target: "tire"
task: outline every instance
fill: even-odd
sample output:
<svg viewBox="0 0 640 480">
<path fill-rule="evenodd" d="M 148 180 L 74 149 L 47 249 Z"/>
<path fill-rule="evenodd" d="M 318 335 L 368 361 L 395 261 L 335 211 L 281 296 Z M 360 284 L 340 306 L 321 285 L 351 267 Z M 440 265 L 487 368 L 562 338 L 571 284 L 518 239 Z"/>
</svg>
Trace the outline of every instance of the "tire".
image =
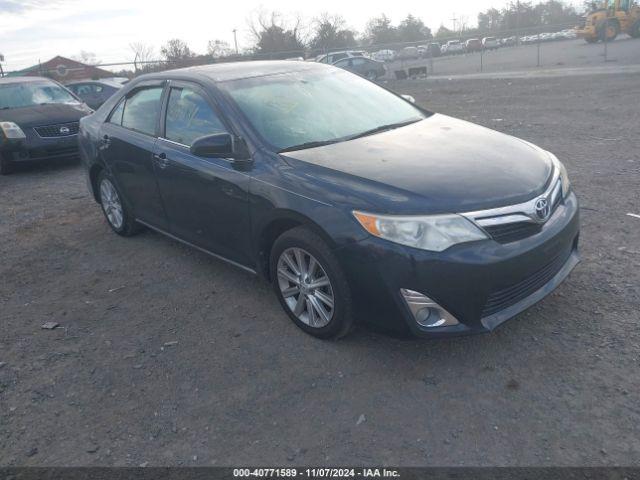
<svg viewBox="0 0 640 480">
<path fill-rule="evenodd" d="M 351 331 L 353 324 L 353 310 L 351 292 L 345 275 L 336 257 L 322 238 L 306 227 L 297 227 L 284 233 L 274 242 L 270 257 L 270 269 L 273 288 L 284 310 L 298 327 L 310 335 L 323 339 L 335 339 L 345 336 Z M 312 257 L 317 263 L 310 275 L 304 273 L 312 264 Z M 311 287 L 314 283 L 323 286 L 316 288 Z M 318 304 L 324 314 L 316 309 Z"/>
<path fill-rule="evenodd" d="M 599 41 L 599 37 L 586 37 L 585 39 L 587 43 L 592 44 L 597 43 Z"/>
<path fill-rule="evenodd" d="M 0 175 L 7 175 L 13 172 L 14 168 L 13 169 L 14 166 L 11 161 L 7 158 L 1 153 L 0 154 Z"/>
<path fill-rule="evenodd" d="M 611 22 L 609 25 L 613 32 L 611 36 L 607 36 L 608 30 L 607 25 L 602 25 L 599 29 L 598 36 L 601 41 L 605 41 L 610 42 L 614 41 L 620 33 L 620 25 L 616 22 Z"/>
<path fill-rule="evenodd" d="M 111 229 L 120 236 L 127 237 L 137 234 L 143 229 L 141 225 L 135 221 L 130 209 L 122 199 L 122 197 L 112 177 L 103 169 L 98 176 L 97 184 L 98 186 L 98 196 L 100 200 L 100 205 L 106 220 Z"/>
</svg>

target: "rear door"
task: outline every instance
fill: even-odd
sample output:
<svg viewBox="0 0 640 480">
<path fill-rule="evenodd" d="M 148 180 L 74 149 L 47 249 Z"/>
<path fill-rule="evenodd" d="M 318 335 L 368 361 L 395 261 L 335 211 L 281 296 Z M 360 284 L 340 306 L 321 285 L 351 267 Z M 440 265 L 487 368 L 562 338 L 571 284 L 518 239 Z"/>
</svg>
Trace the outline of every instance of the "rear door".
<svg viewBox="0 0 640 480">
<path fill-rule="evenodd" d="M 217 133 L 234 133 L 220 113 L 213 98 L 197 85 L 186 82 L 170 81 L 163 114 L 161 133 L 156 146 L 156 158 L 158 183 L 169 221 L 172 234 L 193 244 L 241 264 L 249 265 L 249 237 L 248 194 L 250 176 L 234 169 L 230 159 L 197 157 L 190 153 L 190 146 L 196 138 Z"/>
<path fill-rule="evenodd" d="M 155 177 L 153 156 L 159 130 L 159 122 L 163 90 L 163 82 L 142 83 L 123 98 L 112 112 L 102 127 L 102 140 L 101 153 L 104 161 L 114 176 L 119 189 L 132 210 L 136 218 L 157 228 L 167 231 L 168 223 L 161 200 L 157 182 Z"/>
</svg>

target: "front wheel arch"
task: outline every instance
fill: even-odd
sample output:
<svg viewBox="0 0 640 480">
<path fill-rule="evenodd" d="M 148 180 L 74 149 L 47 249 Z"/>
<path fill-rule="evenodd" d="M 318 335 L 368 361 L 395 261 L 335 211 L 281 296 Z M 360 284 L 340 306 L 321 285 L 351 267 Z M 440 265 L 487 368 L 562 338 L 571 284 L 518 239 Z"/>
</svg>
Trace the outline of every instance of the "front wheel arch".
<svg viewBox="0 0 640 480">
<path fill-rule="evenodd" d="M 308 217 L 297 212 L 289 210 L 277 210 L 273 214 L 271 219 L 264 223 L 260 230 L 257 242 L 257 264 L 259 272 L 268 280 L 271 281 L 270 262 L 271 251 L 276 240 L 284 233 L 289 230 L 303 226 L 308 228 L 323 239 L 331 249 L 336 247 L 335 241 L 327 233 L 322 227 Z"/>
</svg>

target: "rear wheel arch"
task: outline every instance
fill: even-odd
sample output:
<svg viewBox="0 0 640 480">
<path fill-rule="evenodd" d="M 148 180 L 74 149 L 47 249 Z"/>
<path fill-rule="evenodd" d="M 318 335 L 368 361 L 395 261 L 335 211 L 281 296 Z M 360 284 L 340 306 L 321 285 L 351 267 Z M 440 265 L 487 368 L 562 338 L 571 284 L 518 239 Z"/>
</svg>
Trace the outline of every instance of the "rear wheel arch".
<svg viewBox="0 0 640 480">
<path fill-rule="evenodd" d="M 104 166 L 100 163 L 94 163 L 89 170 L 89 176 L 92 188 L 92 191 L 94 198 L 97 203 L 100 203 L 99 189 L 98 180 L 99 182 L 100 173 L 104 170 Z"/>
</svg>

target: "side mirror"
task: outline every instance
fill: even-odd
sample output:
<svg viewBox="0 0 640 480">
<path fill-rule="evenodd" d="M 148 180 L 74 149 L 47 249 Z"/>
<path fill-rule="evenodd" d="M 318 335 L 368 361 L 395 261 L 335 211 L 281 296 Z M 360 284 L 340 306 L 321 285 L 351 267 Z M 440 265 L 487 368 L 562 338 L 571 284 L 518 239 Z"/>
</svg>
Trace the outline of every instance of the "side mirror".
<svg viewBox="0 0 640 480">
<path fill-rule="evenodd" d="M 223 158 L 234 158 L 234 140 L 232 135 L 228 133 L 218 133 L 197 138 L 190 147 L 190 151 L 193 155 L 202 157 Z"/>
<path fill-rule="evenodd" d="M 401 97 L 406 100 L 413 104 L 417 103 L 416 102 L 415 98 L 413 96 L 405 94 L 402 94 Z"/>
</svg>

